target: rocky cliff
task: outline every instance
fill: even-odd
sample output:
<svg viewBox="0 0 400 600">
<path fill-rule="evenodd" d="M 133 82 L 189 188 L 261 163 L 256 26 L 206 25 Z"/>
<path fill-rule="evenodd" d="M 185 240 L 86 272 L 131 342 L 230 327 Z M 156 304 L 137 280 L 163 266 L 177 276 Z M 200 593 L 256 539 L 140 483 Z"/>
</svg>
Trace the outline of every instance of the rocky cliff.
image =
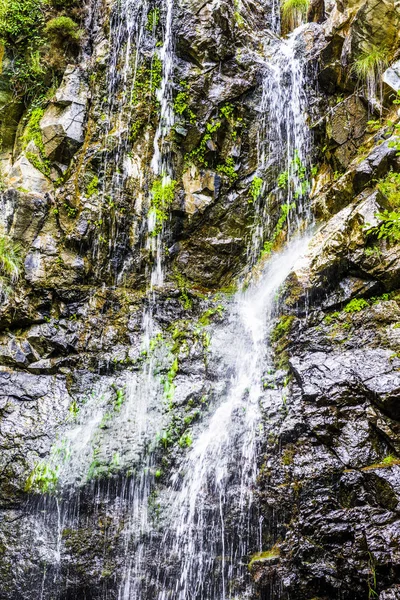
<svg viewBox="0 0 400 600">
<path fill-rule="evenodd" d="M 146 464 L 160 489 L 191 444 L 190 427 L 223 392 L 224 367 L 210 345 L 210 334 L 230 321 L 225 312 L 239 283 L 281 249 L 296 229 L 310 231 L 310 245 L 281 288 L 272 339 L 274 369 L 266 375 L 264 408 L 254 511 L 263 523 L 260 549 L 256 539 L 248 546 L 248 579 L 254 581 L 252 597 L 264 599 L 400 599 L 400 429 L 400 108 L 400 6 L 393 0 L 333 1 L 308 13 L 310 22 L 296 30 L 296 52 L 303 57 L 306 75 L 303 92 L 307 98 L 308 164 L 262 158 L 281 142 L 264 101 L 268 94 L 268 62 L 276 54 L 280 36 L 301 23 L 296 12 L 280 26 L 281 15 L 274 3 L 254 1 L 117 2 L 94 0 L 84 6 L 73 1 L 9 0 L 0 10 L 1 49 L 0 340 L 0 598 L 129 599 L 117 588 L 127 545 L 123 532 L 131 510 L 143 447 L 157 441 L 151 464 Z M 81 423 L 79 461 L 67 472 L 63 490 L 55 495 L 59 477 L 55 456 L 67 462 L 62 433 L 74 421 Z M 143 441 L 128 426 L 145 396 L 150 398 L 151 423 Z M 146 570 L 172 572 L 174 565 L 160 565 L 156 557 L 162 526 L 149 542 Z M 155 359 L 160 389 L 138 386 L 150 355 Z M 143 350 L 143 315 L 151 316 L 153 338 Z M 156 598 L 157 589 L 148 584 L 137 598 Z M 120 414 L 130 390 L 133 414 Z M 282 212 L 282 193 L 298 199 Z M 153 285 L 157 264 L 163 270 L 163 285 Z M 159 508 L 152 495 L 149 504 L 155 523 Z M 220 598 L 214 587 L 198 598 Z M 232 592 L 249 597 L 241 581 Z M 291 192 L 292 180 L 300 183 L 301 191 Z M 98 421 L 90 399 L 98 399 Z M 171 405 L 166 416 L 159 397 Z M 153 167 L 158 152 L 162 169 Z M 169 66 L 168 43 L 174 52 Z M 48 515 L 38 525 L 38 513 Z"/>
</svg>

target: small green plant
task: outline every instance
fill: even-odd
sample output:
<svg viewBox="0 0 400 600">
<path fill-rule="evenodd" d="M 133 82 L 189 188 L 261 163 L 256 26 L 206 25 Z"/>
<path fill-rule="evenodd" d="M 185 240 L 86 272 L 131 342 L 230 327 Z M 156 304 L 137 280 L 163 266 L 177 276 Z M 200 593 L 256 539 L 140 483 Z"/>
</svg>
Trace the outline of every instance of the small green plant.
<svg viewBox="0 0 400 600">
<path fill-rule="evenodd" d="M 149 11 L 147 19 L 147 22 L 146 27 L 147 31 L 152 32 L 156 29 L 160 21 L 160 9 L 157 7 Z"/>
<path fill-rule="evenodd" d="M 386 210 L 382 213 L 378 213 L 375 215 L 379 222 L 377 226 L 368 229 L 367 236 L 375 236 L 379 239 L 383 239 L 391 243 L 398 243 L 400 240 L 400 212 Z"/>
<path fill-rule="evenodd" d="M 205 167 L 209 166 L 205 156 L 207 151 L 207 146 L 208 142 L 212 140 L 213 136 L 220 128 L 222 124 L 220 120 L 215 119 L 206 124 L 206 131 L 202 138 L 198 147 L 193 150 L 188 154 L 185 157 L 186 162 L 191 163 L 196 162 Z"/>
<path fill-rule="evenodd" d="M 395 172 L 392 170 L 390 170 L 386 177 L 378 181 L 377 187 L 381 192 L 387 199 L 389 203 L 392 208 L 400 208 L 400 173 Z"/>
<path fill-rule="evenodd" d="M 72 420 L 76 420 L 77 417 L 79 413 L 79 407 L 75 399 L 70 405 L 68 410 L 69 414 L 69 419 Z"/>
<path fill-rule="evenodd" d="M 86 195 L 87 197 L 91 197 L 97 193 L 99 188 L 99 179 L 97 175 L 95 175 L 92 179 L 87 186 L 86 191 Z"/>
<path fill-rule="evenodd" d="M 192 437 L 190 432 L 187 432 L 181 436 L 178 442 L 178 443 L 181 448 L 190 447 L 192 444 Z"/>
<path fill-rule="evenodd" d="M 340 316 L 340 312 L 338 312 L 336 311 L 324 317 L 324 323 L 329 326 L 330 325 Z"/>
<path fill-rule="evenodd" d="M 53 467 L 46 463 L 38 463 L 34 468 L 27 480 L 25 487 L 25 491 L 29 492 L 44 493 L 51 493 L 55 491 L 59 480 L 60 468 L 59 466 Z"/>
<path fill-rule="evenodd" d="M 176 387 L 174 383 L 177 374 L 179 369 L 179 365 L 178 358 L 175 358 L 167 373 L 166 377 L 163 379 L 164 391 L 165 396 L 168 402 L 172 402 L 175 393 Z"/>
<path fill-rule="evenodd" d="M 7 235 L 0 233 L 0 289 L 3 293 L 7 293 L 9 289 L 9 284 L 15 284 L 19 277 L 22 265 L 21 248 L 19 244 L 17 244 Z"/>
<path fill-rule="evenodd" d="M 285 204 L 281 206 L 281 214 L 277 223 L 275 227 L 272 235 L 270 240 L 265 242 L 262 253 L 264 255 L 271 253 L 275 243 L 282 231 L 284 226 L 288 219 L 291 211 L 295 209 L 297 204 L 292 203 L 290 204 Z"/>
<path fill-rule="evenodd" d="M 238 175 L 235 170 L 235 162 L 233 158 L 234 157 L 228 157 L 225 162 L 224 164 L 220 165 L 217 166 L 216 171 L 220 174 L 224 175 L 228 178 L 231 183 L 235 181 L 238 177 Z"/>
<path fill-rule="evenodd" d="M 175 190 L 177 182 L 164 174 L 161 178 L 154 181 L 151 192 L 152 196 L 150 211 L 153 214 L 155 223 L 150 235 L 154 237 L 161 233 L 164 221 L 168 219 L 168 212 L 175 196 Z"/>
<path fill-rule="evenodd" d="M 261 177 L 255 176 L 250 185 L 250 197 L 249 202 L 251 203 L 255 203 L 258 199 L 261 193 L 263 182 L 264 181 L 260 178 Z"/>
<path fill-rule="evenodd" d="M 344 307 L 344 312 L 349 313 L 359 312 L 363 310 L 364 309 L 369 307 L 369 303 L 365 299 L 361 298 L 360 299 L 354 298 Z"/>
</svg>

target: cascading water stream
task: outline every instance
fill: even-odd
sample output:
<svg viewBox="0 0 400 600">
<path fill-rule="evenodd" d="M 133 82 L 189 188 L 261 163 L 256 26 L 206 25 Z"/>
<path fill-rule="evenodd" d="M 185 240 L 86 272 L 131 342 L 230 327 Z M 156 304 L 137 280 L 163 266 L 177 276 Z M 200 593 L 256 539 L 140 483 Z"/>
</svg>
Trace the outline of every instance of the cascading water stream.
<svg viewBox="0 0 400 600">
<path fill-rule="evenodd" d="M 171 524 L 164 535 L 162 561 L 169 565 L 172 556 L 176 567 L 159 573 L 161 588 L 156 599 L 202 600 L 234 598 L 239 590 L 242 594 L 250 593 L 247 580 L 247 566 L 243 561 L 253 547 L 261 525 L 252 513 L 252 489 L 255 483 L 257 468 L 258 429 L 260 422 L 260 402 L 266 395 L 262 385 L 263 376 L 273 365 L 268 339 L 272 329 L 276 294 L 299 256 L 306 247 L 308 239 L 304 238 L 289 244 L 285 251 L 272 257 L 260 277 L 246 292 L 238 292 L 226 331 L 214 333 L 215 360 L 221 360 L 225 372 L 231 374 L 226 383 L 226 390 L 204 430 L 199 432 L 188 455 L 171 479 L 172 492 L 164 500 L 166 510 L 170 506 Z M 282 211 L 289 227 L 291 210 L 300 218 L 308 210 L 303 201 L 309 189 L 305 179 L 310 160 L 311 141 L 306 121 L 306 104 L 304 64 L 296 57 L 297 31 L 287 40 L 275 42 L 272 57 L 267 66 L 261 105 L 262 124 L 259 148 L 260 154 L 260 174 L 271 172 L 275 177 L 284 170 L 287 185 L 273 188 L 277 205 L 290 208 Z M 255 239 L 265 237 L 262 229 L 255 233 Z M 259 247 L 251 250 L 259 254 Z"/>
<path fill-rule="evenodd" d="M 164 516 L 164 529 L 155 536 L 149 517 L 149 500 L 154 484 L 154 439 L 164 426 L 164 392 L 160 379 L 155 376 L 156 364 L 168 364 L 168 351 L 150 352 L 157 329 L 155 322 L 156 291 L 164 282 L 163 248 L 164 224 L 156 231 L 156 213 L 150 210 L 148 225 L 148 246 L 154 258 L 143 321 L 143 351 L 149 354 L 138 371 L 126 374 L 123 381 L 125 401 L 120 407 L 118 389 L 114 401 L 104 398 L 101 385 L 81 411 L 73 426 L 67 426 L 61 453 L 68 455 L 59 474 L 60 487 L 69 493 L 51 500 L 48 510 L 53 530 L 53 562 L 60 563 L 62 556 L 61 530 L 79 527 L 79 486 L 88 487 L 89 477 L 111 455 L 117 471 L 120 456 L 124 455 L 124 466 L 136 465 L 108 497 L 101 485 L 92 485 L 93 503 L 109 502 L 120 522 L 120 530 L 124 543 L 120 578 L 113 584 L 119 600 L 140 600 L 152 593 L 156 600 L 227 600 L 238 596 L 249 597 L 251 590 L 247 566 L 248 554 L 259 549 L 260 525 L 253 503 L 253 489 L 256 478 L 261 403 L 278 392 L 264 390 L 263 377 L 273 366 L 269 337 L 273 324 L 276 294 L 307 242 L 304 238 L 290 242 L 283 252 L 272 257 L 257 279 L 235 296 L 224 324 L 213 332 L 209 355 L 217 367 L 219 386 L 213 397 L 208 415 L 193 430 L 193 442 L 160 495 L 160 510 Z M 290 212 L 300 219 L 307 211 L 304 200 L 307 193 L 304 174 L 309 167 L 310 139 L 307 127 L 304 66 L 297 48 L 298 39 L 296 31 L 288 40 L 273 40 L 269 48 L 262 93 L 258 175 L 264 180 L 275 181 L 282 172 L 287 172 L 286 186 L 273 185 L 268 188 L 275 205 L 291 207 L 285 214 L 286 223 L 296 230 Z M 161 50 L 162 78 L 159 93 L 160 111 L 158 128 L 155 136 L 152 169 L 163 190 L 173 181 L 173 172 L 166 135 L 173 124 L 172 95 L 173 53 L 172 0 L 166 0 L 164 40 Z M 135 77 L 147 6 L 132 0 L 125 0 L 113 34 L 121 43 L 112 56 L 109 83 L 113 90 Z M 258 220 L 249 254 L 253 261 L 259 256 L 270 204 L 261 205 L 260 197 Z M 120 161 L 125 152 L 124 104 L 131 91 L 124 90 L 124 100 L 109 110 L 118 114 L 116 161 Z M 155 542 L 159 553 L 158 568 L 153 572 L 148 565 L 149 553 L 154 551 Z M 130 53 L 135 40 L 136 62 L 132 68 Z M 122 56 L 122 70 L 116 67 Z M 46 517 L 40 527 L 47 527 Z"/>
<path fill-rule="evenodd" d="M 158 600 L 225 599 L 235 597 L 238 591 L 245 595 L 248 583 L 246 575 L 247 567 L 243 561 L 255 544 L 259 524 L 252 514 L 253 488 L 257 471 L 257 454 L 260 417 L 260 402 L 264 395 L 263 377 L 273 366 L 268 337 L 272 328 L 276 293 L 307 244 L 305 238 L 292 242 L 284 252 L 271 259 L 258 280 L 245 291 L 237 295 L 227 325 L 214 333 L 212 356 L 218 356 L 223 371 L 232 374 L 226 384 L 227 389 L 203 431 L 199 432 L 188 455 L 171 479 L 172 492 L 163 499 L 165 511 L 170 506 L 170 524 L 163 540 L 161 561 L 167 563 L 173 558 L 176 575 L 172 580 L 168 575 L 162 580 Z"/>
</svg>

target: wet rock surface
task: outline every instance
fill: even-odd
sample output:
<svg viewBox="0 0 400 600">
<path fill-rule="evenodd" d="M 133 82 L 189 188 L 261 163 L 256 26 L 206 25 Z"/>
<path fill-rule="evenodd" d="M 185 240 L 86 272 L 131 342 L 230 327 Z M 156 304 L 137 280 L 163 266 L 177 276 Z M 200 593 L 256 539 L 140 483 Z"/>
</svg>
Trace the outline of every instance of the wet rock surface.
<svg viewBox="0 0 400 600">
<path fill-rule="evenodd" d="M 124 533 L 137 525 L 138 515 L 129 521 L 140 469 L 149 469 L 161 490 L 186 451 L 188 424 L 200 422 L 208 407 L 223 394 L 227 371 L 209 341 L 220 325 L 230 326 L 223 309 L 251 254 L 252 229 L 260 226 L 265 240 L 270 239 L 282 215 L 276 200 L 278 172 L 272 163 L 262 175 L 267 208 L 255 202 L 253 182 L 259 165 L 260 108 L 263 96 L 262 81 L 276 47 L 272 7 L 258 2 L 188 1 L 173 8 L 175 63 L 173 94 L 175 124 L 165 140 L 176 180 L 173 198 L 162 221 L 166 281 L 163 290 L 146 291 L 157 256 L 147 228 L 156 177 L 151 166 L 160 103 L 151 82 L 160 80 L 159 50 L 164 34 L 164 4 L 143 27 L 143 43 L 136 70 L 122 68 L 128 39 L 109 37 L 122 26 L 112 5 L 92 2 L 86 17 L 90 27 L 80 59 L 64 68 L 59 88 L 47 99 L 34 130 L 24 104 L 16 100 L 1 78 L 2 185 L 0 195 L 0 229 L 18 245 L 22 263 L 20 280 L 0 295 L 0 600 L 30 600 L 44 590 L 43 600 L 120 600 L 118 586 L 128 553 Z M 282 327 L 273 334 L 276 372 L 265 374 L 263 404 L 264 418 L 256 503 L 261 519 L 261 539 L 251 543 L 263 550 L 251 563 L 246 584 L 254 578 L 254 597 L 263 600 L 400 599 L 400 297 L 400 243 L 378 235 L 379 214 L 396 209 L 378 182 L 400 171 L 398 148 L 398 110 L 389 97 L 399 89 L 398 33 L 399 9 L 392 0 L 326 3 L 324 20 L 320 3 L 313 3 L 297 51 L 306 54 L 309 77 L 309 120 L 316 137 L 311 208 L 317 221 L 306 256 L 296 266 L 281 290 Z M 134 395 L 152 357 L 143 350 L 143 316 L 153 301 L 156 390 L 145 392 L 156 399 L 148 409 L 150 426 L 144 440 L 131 429 L 142 399 Z M 384 43 L 393 51 L 383 78 L 385 86 L 380 115 L 351 67 L 371 47 Z M 70 427 L 75 431 L 81 463 L 74 476 L 66 468 L 64 496 L 48 493 L 58 475 L 51 460 L 64 455 L 63 437 Z M 161 538 L 159 497 L 148 496 L 153 530 L 145 536 L 151 550 L 147 572 L 169 575 L 177 569 L 171 561 L 160 566 L 157 553 Z M 177 387 L 173 428 L 160 408 L 170 403 L 171 386 Z M 157 447 L 155 464 L 141 465 L 143 447 Z M 149 581 L 140 598 L 155 600 L 155 581 Z M 135 399 L 132 406 L 120 408 L 127 392 Z M 85 446 L 85 427 L 93 434 L 93 446 Z M 277 250 L 286 234 L 280 231 L 275 240 Z M 170 351 L 158 348 L 160 334 Z M 115 72 L 106 74 L 111 55 Z M 48 472 L 37 470 L 47 460 Z M 37 482 L 50 487 L 38 492 Z"/>
</svg>

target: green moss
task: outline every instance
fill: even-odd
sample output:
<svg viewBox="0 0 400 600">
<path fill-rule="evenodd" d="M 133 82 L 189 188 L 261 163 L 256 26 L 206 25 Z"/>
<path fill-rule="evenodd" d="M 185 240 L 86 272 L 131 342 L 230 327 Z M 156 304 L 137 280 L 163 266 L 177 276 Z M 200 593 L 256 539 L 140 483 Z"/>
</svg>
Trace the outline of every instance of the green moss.
<svg viewBox="0 0 400 600">
<path fill-rule="evenodd" d="M 295 317 L 291 315 L 282 315 L 278 321 L 271 335 L 271 339 L 274 343 L 278 341 L 283 337 L 288 335 L 295 319 Z"/>
<path fill-rule="evenodd" d="M 174 199 L 177 182 L 168 176 L 165 175 L 154 181 L 151 192 L 152 195 L 150 211 L 155 215 L 155 225 L 151 235 L 154 237 L 161 233 L 164 221 L 168 218 L 169 209 Z"/>
<path fill-rule="evenodd" d="M 199 325 L 203 327 L 210 325 L 211 321 L 214 316 L 219 316 L 220 318 L 223 314 L 224 308 L 222 305 L 219 305 L 215 308 L 211 308 L 204 312 L 200 317 L 198 321 Z"/>
<path fill-rule="evenodd" d="M 184 309 L 187 310 L 191 309 L 193 304 L 192 300 L 189 295 L 188 290 L 189 290 L 189 286 L 185 277 L 175 268 L 174 267 L 173 276 L 177 284 L 180 291 L 180 301 Z"/>
<path fill-rule="evenodd" d="M 280 554 L 280 550 L 277 546 L 273 546 L 270 550 L 256 553 L 251 556 L 249 564 L 249 569 L 257 563 L 267 562 L 272 559 L 279 558 Z"/>
<path fill-rule="evenodd" d="M 38 155 L 32 152 L 25 152 L 26 157 L 37 170 L 41 171 L 46 176 L 50 176 L 50 162 L 46 155 L 40 127 L 40 122 L 44 114 L 44 109 L 40 107 L 32 109 L 22 137 L 22 149 L 25 150 L 30 142 L 34 143 L 40 154 Z"/>
<path fill-rule="evenodd" d="M 49 37 L 59 45 L 75 43 L 73 44 L 78 44 L 82 38 L 83 32 L 79 27 L 78 24 L 69 17 L 65 16 L 59 16 L 51 19 L 47 22 L 44 31 Z"/>
<path fill-rule="evenodd" d="M 288 447 L 283 451 L 281 460 L 283 465 L 285 466 L 289 466 L 293 464 L 295 453 L 295 449 L 292 447 Z"/>
</svg>

